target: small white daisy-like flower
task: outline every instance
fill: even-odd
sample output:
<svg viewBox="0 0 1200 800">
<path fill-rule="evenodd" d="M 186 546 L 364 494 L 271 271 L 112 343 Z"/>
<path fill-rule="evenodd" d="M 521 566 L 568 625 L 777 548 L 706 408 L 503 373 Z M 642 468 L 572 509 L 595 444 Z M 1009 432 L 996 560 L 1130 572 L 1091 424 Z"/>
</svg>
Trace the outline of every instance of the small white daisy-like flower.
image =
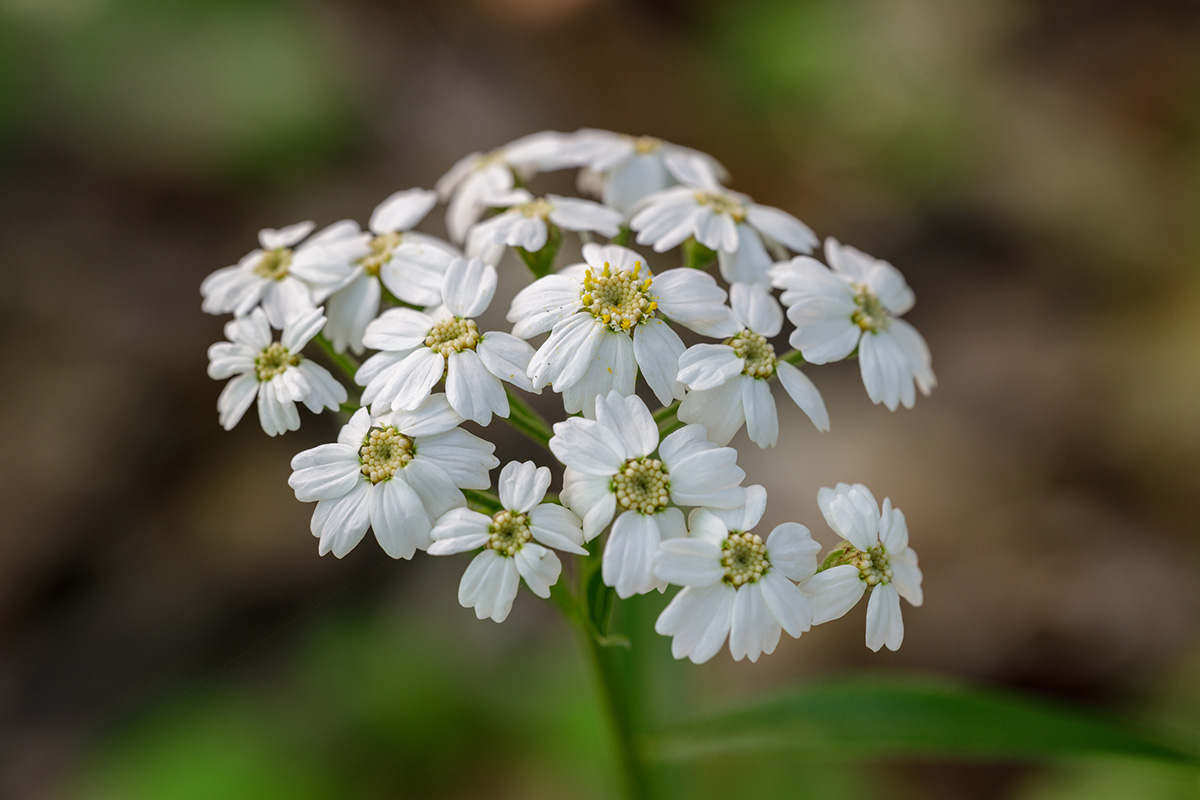
<svg viewBox="0 0 1200 800">
<path fill-rule="evenodd" d="M 843 359 L 858 349 L 862 379 L 870 399 L 894 411 L 900 404 L 910 409 L 915 403 L 915 387 L 927 396 L 936 385 L 929 350 L 923 338 L 910 324 L 898 318 L 914 306 L 915 298 L 900 272 L 893 266 L 828 237 L 824 248 L 832 271 L 813 258 L 801 257 L 774 266 L 771 271 L 773 285 L 784 290 L 781 298 L 790 321 L 796 326 L 788 340 L 810 363 L 821 364 Z"/>
<path fill-rule="evenodd" d="M 780 333 L 784 314 L 767 287 L 757 284 L 734 283 L 730 290 L 731 306 L 742 330 L 721 344 L 698 344 L 688 349 L 680 358 L 678 380 L 690 389 L 677 410 L 680 421 L 705 425 L 711 440 L 719 444 L 727 444 L 745 422 L 750 439 L 760 447 L 773 447 L 778 440 L 779 426 L 775 402 L 769 387 L 769 379 L 777 374 L 784 389 L 821 432 L 829 429 L 828 414 L 819 391 L 798 368 L 777 358 L 769 339 Z"/>
<path fill-rule="evenodd" d="M 319 538 L 319 554 L 333 553 L 339 559 L 354 549 L 371 526 L 382 549 L 391 557 L 407 559 L 429 546 L 432 522 L 450 510 L 466 504 L 461 488 L 484 489 L 490 487 L 489 471 L 500 464 L 494 456 L 494 445 L 457 427 L 462 421 L 441 395 L 433 395 L 413 411 L 398 412 L 374 418 L 362 407 L 340 431 L 337 442 L 302 451 L 291 460 L 293 472 L 288 481 L 300 502 L 317 502 L 311 525 L 312 534 Z"/>
<path fill-rule="evenodd" d="M 367 325 L 378 316 L 383 287 L 398 299 L 420 306 L 435 305 L 440 302 L 441 283 L 448 265 L 461 255 L 455 247 L 433 236 L 411 231 L 438 201 L 435 191 L 411 189 L 393 194 L 374 210 L 369 222 L 369 233 L 358 236 L 346 283 L 327 301 L 328 324 L 325 332 L 337 352 L 351 351 L 360 355 L 364 348 L 362 338 Z"/>
<path fill-rule="evenodd" d="M 774 652 L 783 631 L 796 638 L 811 627 L 813 614 L 809 601 L 793 581 L 803 581 L 815 573 L 820 548 L 804 525 L 785 523 L 775 527 L 765 541 L 750 531 L 761 519 L 766 503 L 766 491 L 758 485 L 746 487 L 747 502 L 743 507 L 726 511 L 694 509 L 689 518 L 690 537 L 663 541 L 655 560 L 655 574 L 661 579 L 684 587 L 657 619 L 655 631 L 672 638 L 672 654 L 678 659 L 686 657 L 699 665 L 714 657 L 728 636 L 730 652 L 735 661 L 747 657 L 754 663 L 761 654 Z"/>
<path fill-rule="evenodd" d="M 810 600 L 814 614 L 813 624 L 818 624 L 839 618 L 849 611 L 865 593 L 870 593 L 867 610 L 866 645 L 874 652 L 885 646 L 894 651 L 900 647 L 904 633 L 900 602 L 901 596 L 915 607 L 923 603 L 922 575 L 916 554 L 908 545 L 908 529 L 903 513 L 891 505 L 890 497 L 885 499 L 881 510 L 872 493 L 864 485 L 839 483 L 835 489 L 822 488 L 818 495 L 819 505 L 830 527 L 846 540 L 835 553 L 833 564 L 807 580 L 801 587 Z"/>
<path fill-rule="evenodd" d="M 636 241 L 640 244 L 650 244 L 656 252 L 664 252 L 691 238 L 717 253 L 721 276 L 729 283 L 742 282 L 768 283 L 767 273 L 773 261 L 767 250 L 764 239 L 799 253 L 810 253 L 818 240 L 810 228 L 793 216 L 779 209 L 754 203 L 748 196 L 719 187 L 694 187 L 683 186 L 665 190 L 646 197 L 639 205 L 630 222 L 632 229 L 638 232 Z"/>
<path fill-rule="evenodd" d="M 676 379 L 684 343 L 659 314 L 707 336 L 732 336 L 740 327 L 725 304 L 726 294 L 711 276 L 698 270 L 679 268 L 652 275 L 639 254 L 620 246 L 588 244 L 582 248 L 586 264 L 577 264 L 534 282 L 515 297 L 508 315 L 515 335 L 525 339 L 549 331 L 550 335 L 531 360 L 528 372 L 536 389 L 549 385 L 562 394 L 567 413 L 582 411 L 591 417 L 596 397 L 615 389 L 622 395 L 633 394 L 638 369 L 663 405 L 683 396 L 683 386 Z"/>
<path fill-rule="evenodd" d="M 458 243 L 464 242 L 470 229 L 492 205 L 493 198 L 509 194 L 516 185 L 515 179 L 518 175 L 523 181 L 527 181 L 540 170 L 558 168 L 564 165 L 562 161 L 565 144 L 565 136 L 559 132 L 544 131 L 526 136 L 487 153 L 478 152 L 472 153 L 459 160 L 436 184 L 436 190 L 443 201 L 448 201 L 446 224 L 451 239 Z"/>
<path fill-rule="evenodd" d="M 509 416 L 509 404 L 502 380 L 528 391 L 534 390 L 526 373 L 534 349 L 520 338 L 504 332 L 480 332 L 474 319 L 485 311 L 493 298 L 497 284 L 496 268 L 477 259 L 460 259 L 455 260 L 446 271 L 442 288 L 443 307 L 432 315 L 406 308 L 390 309 L 368 325 L 364 338 L 365 345 L 382 351 L 362 363 L 355 380 L 365 387 L 361 400 L 375 411 L 415 409 L 444 376 L 448 402 L 461 416 L 487 426 L 494 415 Z"/>
<path fill-rule="evenodd" d="M 561 563 L 550 547 L 583 556 L 581 521 L 573 512 L 559 505 L 541 502 L 551 481 L 551 470 L 528 462 L 509 462 L 500 473 L 498 488 L 503 509 L 491 517 L 464 507 L 451 510 L 437 521 L 432 531 L 433 542 L 428 551 L 431 555 L 449 555 L 483 548 L 466 569 L 459 587 L 459 600 L 464 608 L 473 608 L 479 619 L 490 618 L 499 623 L 507 619 L 516 596 L 520 578 L 539 597 L 548 598 L 561 572 Z"/>
<path fill-rule="evenodd" d="M 572 135 L 565 156 L 573 162 L 585 166 L 579 177 L 580 187 L 600 196 L 605 204 L 626 214 L 644 197 L 678 184 L 714 187 L 729 177 L 727 171 L 716 159 L 702 152 L 647 136 L 636 137 L 604 130 L 584 129 Z"/>
<path fill-rule="evenodd" d="M 541 250 L 549 240 L 550 224 L 566 230 L 595 232 L 610 238 L 618 233 L 622 217 L 620 212 L 594 202 L 550 194 L 538 199 L 524 189 L 518 189 L 491 200 L 494 207 L 508 209 L 472 227 L 468 239 L 468 255 L 481 258 L 492 263 L 498 262 L 504 246 L 519 247 L 531 253 Z"/>
<path fill-rule="evenodd" d="M 264 229 L 258 233 L 261 247 L 244 256 L 237 264 L 214 271 L 201 284 L 204 312 L 212 314 L 232 313 L 242 317 L 261 305 L 271 326 L 279 330 L 292 317 L 312 310 L 347 280 L 360 232 L 357 223 L 346 220 L 331 225 L 299 244 L 315 228 L 312 222 L 299 223 L 280 230 Z"/>
<path fill-rule="evenodd" d="M 622 598 L 666 586 L 653 573 L 653 560 L 661 541 L 687 535 L 681 506 L 733 509 L 745 503 L 745 490 L 739 486 L 746 473 L 736 465 L 737 451 L 708 442 L 703 426 L 687 425 L 659 442 L 659 430 L 644 402 L 636 396 L 623 397 L 615 391 L 596 400 L 596 420 L 575 417 L 555 424 L 549 449 L 566 466 L 561 501 L 582 518 L 585 541 L 596 537 L 617 515 L 602 558 L 602 578 Z"/>
<path fill-rule="evenodd" d="M 314 309 L 293 318 L 285 323 L 280 340 L 273 340 L 266 313 L 260 308 L 255 308 L 248 316 L 235 318 L 225 325 L 226 342 L 216 343 L 209 348 L 208 376 L 218 380 L 234 376 L 222 391 L 218 401 L 220 424 L 227 430 L 232 429 L 240 420 L 256 397 L 261 426 L 267 434 L 273 436 L 300 428 L 300 418 L 295 403 L 303 403 L 311 412 L 320 413 L 325 407 L 335 411 L 347 398 L 347 390 L 323 367 L 303 357 L 302 350 L 326 323 L 321 309 Z"/>
</svg>

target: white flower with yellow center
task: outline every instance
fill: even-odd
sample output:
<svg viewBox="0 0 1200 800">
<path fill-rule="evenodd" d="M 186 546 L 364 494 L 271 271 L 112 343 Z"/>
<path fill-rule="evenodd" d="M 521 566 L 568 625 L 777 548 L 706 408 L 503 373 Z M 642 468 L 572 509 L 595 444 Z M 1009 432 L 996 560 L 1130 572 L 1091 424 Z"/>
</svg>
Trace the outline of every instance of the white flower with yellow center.
<svg viewBox="0 0 1200 800">
<path fill-rule="evenodd" d="M 739 486 L 745 474 L 736 464 L 737 451 L 708 442 L 703 426 L 688 425 L 659 441 L 659 430 L 644 402 L 636 396 L 624 397 L 614 391 L 596 400 L 596 420 L 575 417 L 555 424 L 550 449 L 565 466 L 562 502 L 582 518 L 585 541 L 590 541 L 613 522 L 602 560 L 602 580 L 624 598 L 666 586 L 653 573 L 653 560 L 661 541 L 687 535 L 681 506 L 734 509 L 745 502 L 745 491 Z"/>
<path fill-rule="evenodd" d="M 712 157 L 699 151 L 647 136 L 636 137 L 603 130 L 583 129 L 570 136 L 565 157 L 574 163 L 584 166 L 579 182 L 581 188 L 599 195 L 605 204 L 626 214 L 644 197 L 678 184 L 716 186 L 729 176 L 726 169 Z"/>
<path fill-rule="evenodd" d="M 447 269 L 441 290 L 442 307 L 433 315 L 406 308 L 390 309 L 368 325 L 364 337 L 365 345 L 382 351 L 362 363 L 355 380 L 365 387 L 361 402 L 371 405 L 375 413 L 416 408 L 444 376 L 448 403 L 463 417 L 487 426 L 494 415 L 509 416 L 509 404 L 502 380 L 528 391 L 534 390 L 526 373 L 534 349 L 523 340 L 504 332 L 481 333 L 474 319 L 485 311 L 493 298 L 498 281 L 495 268 L 477 259 L 457 259 Z"/>
<path fill-rule="evenodd" d="M 452 245 L 433 236 L 411 231 L 437 202 L 436 192 L 419 189 L 411 189 L 393 194 L 374 210 L 369 222 L 369 233 L 357 237 L 346 282 L 327 301 L 328 323 L 325 332 L 337 352 L 351 351 L 359 355 L 364 351 L 363 337 L 367 325 L 379 315 L 383 288 L 401 300 L 421 307 L 439 304 L 442 280 L 450 263 L 461 255 Z"/>
<path fill-rule="evenodd" d="M 796 326 L 788 340 L 810 363 L 821 364 L 844 359 L 857 349 L 863 383 L 871 400 L 894 411 L 900 404 L 910 409 L 914 404 L 917 387 L 927 396 L 936 385 L 929 349 L 920 333 L 899 317 L 913 307 L 916 298 L 899 271 L 891 265 L 828 237 L 824 247 L 831 270 L 812 258 L 799 257 L 771 268 L 772 284 L 784 290 L 781 298 L 790 321 Z"/>
<path fill-rule="evenodd" d="M 632 229 L 638 232 L 637 243 L 651 245 L 656 252 L 664 252 L 691 238 L 717 253 L 721 275 L 729 283 L 741 282 L 768 283 L 767 273 L 773 261 L 764 242 L 780 245 L 798 253 L 810 253 L 818 240 L 809 227 L 791 215 L 779 209 L 754 203 L 748 196 L 715 186 L 699 187 L 684 186 L 665 190 L 646 197 L 639 205 L 630 222 Z"/>
<path fill-rule="evenodd" d="M 776 374 L 784 389 L 821 432 L 829 429 L 828 413 L 820 393 L 810 380 L 792 364 L 779 360 L 769 339 L 778 335 L 782 327 L 783 313 L 767 287 L 757 284 L 734 283 L 729 292 L 733 313 L 744 329 L 721 344 L 698 344 L 688 349 L 680 358 L 678 380 L 690 389 L 677 410 L 680 421 L 705 425 L 711 440 L 719 444 L 727 444 L 745 422 L 749 438 L 760 447 L 773 447 L 777 442 L 779 430 L 778 416 L 769 381 Z"/>
<path fill-rule="evenodd" d="M 796 638 L 811 627 L 813 614 L 808 600 L 794 582 L 807 579 L 816 571 L 819 548 L 804 525 L 789 522 L 776 526 L 765 540 L 751 531 L 761 519 L 766 507 L 766 491 L 758 485 L 746 488 L 746 505 L 729 511 L 694 509 L 689 518 L 690 537 L 663 541 L 655 558 L 656 577 L 684 587 L 661 614 L 656 623 L 656 632 L 672 637 L 672 654 L 678 659 L 686 657 L 698 664 L 706 662 L 718 652 L 728 636 L 730 652 L 735 661 L 747 657 L 754 663 L 761 654 L 774 652 L 783 631 Z"/>
<path fill-rule="evenodd" d="M 284 327 L 280 340 L 273 340 L 266 313 L 260 308 L 255 308 L 248 316 L 236 318 L 225 325 L 226 342 L 216 343 L 209 348 L 208 376 L 218 380 L 234 376 L 221 393 L 218 402 L 220 424 L 228 431 L 236 426 L 256 397 L 260 423 L 266 434 L 273 436 L 300 428 L 300 418 L 295 403 L 303 403 L 311 412 L 320 413 L 325 407 L 335 411 L 347 398 L 347 390 L 323 367 L 303 357 L 302 350 L 326 323 L 321 309 L 313 309 L 291 319 Z"/>
<path fill-rule="evenodd" d="M 566 164 L 562 161 L 565 139 L 562 133 L 546 131 L 528 135 L 487 153 L 479 152 L 472 153 L 459 160 L 436 184 L 436 190 L 443 201 L 448 201 L 446 224 L 451 240 L 460 244 L 464 242 L 470 229 L 493 204 L 494 198 L 510 193 L 516 185 L 516 177 L 528 182 L 539 170 L 560 168 Z"/>
<path fill-rule="evenodd" d="M 583 556 L 581 521 L 573 512 L 559 505 L 541 502 L 551 481 L 551 470 L 528 462 L 509 462 L 500 473 L 498 488 L 502 509 L 491 517 L 464 507 L 452 510 L 437 521 L 432 531 L 433 542 L 428 551 L 431 555 L 445 555 L 482 549 L 466 569 L 459 586 L 459 600 L 464 608 L 473 608 L 479 619 L 490 618 L 497 622 L 505 621 L 511 609 L 521 577 L 535 595 L 547 599 L 561 572 L 561 563 L 550 547 Z"/>
<path fill-rule="evenodd" d="M 663 405 L 683 396 L 683 386 L 676 380 L 679 358 L 685 349 L 682 340 L 659 315 L 707 336 L 731 336 L 740 329 L 724 302 L 726 295 L 711 276 L 694 269 L 672 269 L 653 276 L 638 253 L 620 246 L 588 244 L 582 248 L 586 264 L 577 264 L 534 282 L 515 297 L 508 315 L 515 335 L 525 339 L 550 331 L 550 336 L 531 359 L 528 373 L 536 389 L 551 384 L 555 392 L 562 393 L 566 412 L 592 416 L 595 399 L 614 389 L 623 395 L 633 394 L 638 369 Z"/>
<path fill-rule="evenodd" d="M 468 237 L 467 255 L 481 258 L 492 263 L 498 262 L 505 246 L 519 247 L 531 253 L 539 251 L 549 242 L 551 225 L 564 230 L 595 232 L 607 237 L 615 236 L 619 230 L 622 219 L 620 212 L 591 201 L 549 194 L 542 198 L 536 198 L 525 190 L 519 189 L 490 200 L 494 207 L 507 209 L 474 226 Z"/>
<path fill-rule="evenodd" d="M 319 553 L 343 557 L 359 543 L 370 526 L 382 548 L 390 557 L 407 559 L 429 546 L 432 520 L 466 504 L 461 489 L 485 489 L 490 486 L 489 471 L 498 465 L 493 445 L 457 427 L 463 419 L 450 408 L 443 395 L 433 395 L 413 411 L 398 412 L 373 418 L 365 408 L 359 409 L 341 431 L 336 442 L 301 452 L 292 459 L 293 473 L 288 481 L 300 502 L 317 502 L 311 525 L 312 534 L 319 538 Z"/>
<path fill-rule="evenodd" d="M 262 307 L 271 326 L 279 330 L 292 317 L 312 310 L 348 279 L 361 234 L 357 223 L 346 220 L 334 224 L 305 240 L 314 227 L 312 222 L 299 223 L 280 230 L 264 229 L 259 232 L 260 248 L 249 253 L 236 264 L 213 272 L 201 283 L 202 310 L 211 314 L 233 313 L 238 316 L 246 316 L 256 307 Z"/>
<path fill-rule="evenodd" d="M 865 593 L 869 593 L 866 626 L 866 646 L 875 652 L 885 645 L 893 651 L 900 647 L 904 633 L 900 602 L 901 596 L 914 606 L 923 604 L 922 575 L 916 554 L 908 545 L 908 529 L 903 513 L 891 505 L 890 498 L 885 498 L 881 509 L 871 492 L 864 485 L 839 483 L 835 489 L 822 488 L 818 495 L 819 505 L 830 527 L 846 540 L 826 560 L 827 566 L 800 586 L 813 606 L 815 625 L 839 618 L 849 611 Z"/>
</svg>

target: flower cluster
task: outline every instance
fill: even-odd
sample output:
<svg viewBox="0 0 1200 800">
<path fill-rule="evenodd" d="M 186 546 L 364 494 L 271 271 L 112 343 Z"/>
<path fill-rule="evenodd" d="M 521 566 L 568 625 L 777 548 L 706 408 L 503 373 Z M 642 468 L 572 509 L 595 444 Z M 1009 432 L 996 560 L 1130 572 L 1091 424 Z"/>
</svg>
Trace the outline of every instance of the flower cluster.
<svg viewBox="0 0 1200 800">
<path fill-rule="evenodd" d="M 894 266 L 827 238 L 824 263 L 811 256 L 818 237 L 798 218 L 726 188 L 727 171 L 707 154 L 649 137 L 582 129 L 574 134 L 540 133 L 457 162 L 435 188 L 398 191 L 373 210 L 365 230 L 347 219 L 315 233 L 311 222 L 260 231 L 259 248 L 202 282 L 203 310 L 234 316 L 209 352 L 209 376 L 229 380 L 218 400 L 219 422 L 230 430 L 256 400 L 261 428 L 272 437 L 299 428 L 298 406 L 344 415 L 338 440 L 296 454 L 289 483 L 301 502 L 315 502 L 311 528 L 321 552 L 343 557 L 370 531 L 393 559 L 475 553 L 460 581 L 458 599 L 481 619 L 506 620 L 521 584 L 579 614 L 594 579 L 620 598 L 681 586 L 656 623 L 677 657 L 706 662 L 726 644 L 735 660 L 773 652 L 784 631 L 793 637 L 845 614 L 866 594 L 868 647 L 897 649 L 904 635 L 899 598 L 921 605 L 921 576 L 902 512 L 858 483 L 819 490 L 818 503 L 831 529 L 844 540 L 823 559 L 808 528 L 793 521 L 755 532 L 768 506 L 764 487 L 748 484 L 731 442 L 743 427 L 754 446 L 774 448 L 781 436 L 776 398 L 789 397 L 822 432 L 831 422 L 819 388 L 797 367 L 857 357 L 868 397 L 892 410 L 930 392 L 936 383 L 926 342 L 902 317 L 914 304 L 914 295 Z M 529 461 L 506 463 L 492 492 L 491 472 L 501 464 L 486 434 L 500 420 L 543 446 L 561 468 L 558 495 L 552 468 Z M 578 169 L 578 187 L 594 199 L 533 194 L 529 185 L 541 171 Z M 483 319 L 496 299 L 500 268 L 532 277 L 507 304 L 508 332 Z M 415 230 L 440 201 L 446 202 L 446 239 Z M 551 424 L 524 398 L 550 389 L 562 419 Z M 341 381 L 304 352 L 312 343 L 343 376 Z M 582 261 L 559 265 L 564 243 L 576 241 Z"/>
</svg>

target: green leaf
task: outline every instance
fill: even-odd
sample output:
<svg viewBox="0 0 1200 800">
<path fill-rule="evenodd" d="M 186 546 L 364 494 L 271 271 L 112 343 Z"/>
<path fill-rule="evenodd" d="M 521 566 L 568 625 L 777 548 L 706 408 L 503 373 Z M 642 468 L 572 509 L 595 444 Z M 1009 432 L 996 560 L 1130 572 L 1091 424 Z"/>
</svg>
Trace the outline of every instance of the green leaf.
<svg viewBox="0 0 1200 800">
<path fill-rule="evenodd" d="M 842 760 L 887 757 L 940 757 L 1045 761 L 1094 756 L 1119 756 L 1200 768 L 1198 754 L 1128 724 L 1036 698 L 931 679 L 852 678 L 823 681 L 795 691 L 742 705 L 738 709 L 696 718 L 647 736 L 643 743 L 645 756 L 655 761 L 682 761 L 729 753 L 785 754 L 797 758 Z"/>
</svg>

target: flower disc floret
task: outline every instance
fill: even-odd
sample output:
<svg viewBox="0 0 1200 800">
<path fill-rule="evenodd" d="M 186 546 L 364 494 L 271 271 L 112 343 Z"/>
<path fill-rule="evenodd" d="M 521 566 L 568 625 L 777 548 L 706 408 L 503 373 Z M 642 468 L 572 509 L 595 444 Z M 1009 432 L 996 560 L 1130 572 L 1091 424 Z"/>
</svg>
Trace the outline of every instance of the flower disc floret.
<svg viewBox="0 0 1200 800">
<path fill-rule="evenodd" d="M 745 329 L 742 333 L 730 339 L 725 342 L 744 363 L 743 374 L 755 378 L 766 379 L 774 375 L 778 362 L 773 345 L 762 335 Z"/>
<path fill-rule="evenodd" d="M 273 342 L 256 356 L 254 362 L 255 373 L 258 381 L 265 382 L 285 372 L 288 368 L 298 366 L 304 359 L 298 354 L 293 354 L 279 342 Z"/>
<path fill-rule="evenodd" d="M 586 270 L 580 293 L 583 308 L 614 331 L 625 331 L 653 317 L 658 307 L 657 299 L 651 292 L 653 279 L 647 271 L 647 277 L 640 279 L 642 262 L 637 261 L 631 271 L 612 270 L 610 263 L 606 261 L 603 269 L 598 275 L 590 268 Z"/>
<path fill-rule="evenodd" d="M 517 206 L 517 210 L 524 216 L 531 219 L 539 219 L 546 220 L 554 209 L 553 205 L 547 200 L 543 198 L 537 198 Z"/>
<path fill-rule="evenodd" d="M 480 341 L 480 335 L 475 320 L 450 317 L 439 321 L 433 325 L 424 341 L 425 345 L 448 358 L 451 353 L 467 350 L 475 350 Z"/>
<path fill-rule="evenodd" d="M 734 197 L 722 193 L 705 191 L 695 191 L 695 200 L 699 205 L 711 207 L 715 213 L 727 215 L 737 224 L 745 221 L 747 214 L 745 206 Z"/>
<path fill-rule="evenodd" d="M 852 545 L 846 544 L 837 563 L 850 564 L 859 570 L 860 578 L 867 584 L 868 590 L 877 585 L 890 583 L 893 576 L 889 558 L 886 549 L 883 545 L 878 545 L 865 551 L 859 550 Z"/>
<path fill-rule="evenodd" d="M 855 291 L 854 301 L 856 308 L 850 318 L 862 331 L 874 333 L 888 329 L 891 321 L 891 316 L 882 302 L 864 283 L 854 283 L 853 287 Z"/>
<path fill-rule="evenodd" d="M 657 514 L 666 508 L 670 501 L 668 472 L 661 460 L 648 458 L 628 459 L 622 470 L 612 477 L 612 488 L 619 506 L 624 509 L 631 510 L 647 515 Z"/>
<path fill-rule="evenodd" d="M 746 532 L 732 532 L 722 544 L 721 564 L 725 571 L 723 581 L 737 588 L 745 584 L 755 583 L 765 575 L 771 567 L 764 542 L 757 534 Z"/>
<path fill-rule="evenodd" d="M 262 253 L 253 269 L 255 274 L 266 279 L 276 281 L 282 280 L 288 275 L 292 260 L 292 250 L 288 248 L 275 248 Z"/>
<path fill-rule="evenodd" d="M 401 242 L 403 238 L 403 233 L 399 231 L 393 231 L 380 234 L 372 238 L 368 244 L 370 252 L 358 261 L 367 275 L 378 276 L 382 267 L 392 260 L 394 250 Z"/>
<path fill-rule="evenodd" d="M 645 155 L 656 152 L 662 148 L 664 144 L 662 140 L 655 137 L 647 136 L 638 136 L 633 143 L 633 148 L 635 152 L 641 155 Z"/>
<path fill-rule="evenodd" d="M 376 427 L 369 430 L 359 449 L 360 471 L 373 485 L 390 479 L 415 457 L 413 439 L 401 433 L 394 427 Z"/>
<path fill-rule="evenodd" d="M 504 509 L 495 515 L 488 529 L 489 536 L 485 547 L 505 557 L 513 557 L 533 538 L 528 516 L 527 514 Z"/>
</svg>

